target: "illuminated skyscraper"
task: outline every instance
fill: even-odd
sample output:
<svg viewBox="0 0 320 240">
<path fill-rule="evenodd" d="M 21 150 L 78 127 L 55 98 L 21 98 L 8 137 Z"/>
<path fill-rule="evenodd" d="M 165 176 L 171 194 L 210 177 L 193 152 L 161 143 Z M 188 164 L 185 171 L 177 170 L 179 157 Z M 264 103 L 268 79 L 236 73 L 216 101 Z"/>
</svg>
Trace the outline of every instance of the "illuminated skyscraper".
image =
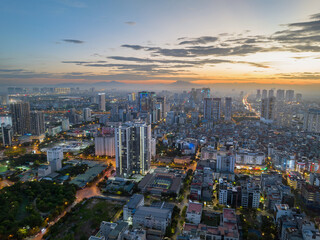
<svg viewBox="0 0 320 240">
<path fill-rule="evenodd" d="M 1 126 L 2 136 L 2 141 L 4 146 L 10 146 L 12 145 L 13 131 L 11 125 L 5 125 L 3 122 Z"/>
<path fill-rule="evenodd" d="M 21 103 L 14 103 L 10 105 L 12 118 L 12 124 L 14 134 L 21 135 L 23 135 L 31 132 L 30 125 L 30 105 L 29 103 L 25 103 L 19 102 Z"/>
<path fill-rule="evenodd" d="M 120 126 L 115 129 L 116 161 L 116 171 L 118 176 L 128 177 L 133 174 L 145 174 L 149 171 L 151 162 L 151 125 L 143 123 L 127 123 Z"/>
<path fill-rule="evenodd" d="M 45 122 L 44 113 L 40 111 L 34 111 L 30 113 L 31 119 L 31 132 L 33 135 L 40 136 L 40 135 L 45 133 Z"/>
</svg>

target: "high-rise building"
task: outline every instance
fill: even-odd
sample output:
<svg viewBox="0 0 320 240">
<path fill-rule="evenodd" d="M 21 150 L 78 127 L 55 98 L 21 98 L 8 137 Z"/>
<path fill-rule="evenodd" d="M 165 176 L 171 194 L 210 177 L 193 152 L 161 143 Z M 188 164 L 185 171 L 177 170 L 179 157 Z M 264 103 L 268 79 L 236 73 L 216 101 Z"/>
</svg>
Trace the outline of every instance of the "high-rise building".
<svg viewBox="0 0 320 240">
<path fill-rule="evenodd" d="M 262 92 L 262 97 L 260 98 L 264 99 L 268 97 L 268 95 L 267 97 L 268 91 L 265 89 L 263 89 Z"/>
<path fill-rule="evenodd" d="M 209 121 L 213 120 L 213 105 L 212 107 L 213 103 L 212 98 L 204 98 L 204 119 Z"/>
<path fill-rule="evenodd" d="M 232 98 L 230 97 L 226 97 L 225 100 L 225 121 L 231 121 L 232 115 Z"/>
<path fill-rule="evenodd" d="M 296 101 L 300 103 L 301 101 L 302 103 L 302 94 L 301 93 L 297 93 L 296 96 Z"/>
<path fill-rule="evenodd" d="M 304 117 L 304 124 L 303 126 L 304 130 L 308 131 L 309 132 L 320 133 L 320 109 L 309 109 L 306 113 Z"/>
<path fill-rule="evenodd" d="M 1 125 L 2 139 L 2 141 L 4 146 L 10 146 L 12 145 L 13 131 L 11 125 L 5 125 L 3 122 Z"/>
<path fill-rule="evenodd" d="M 106 111 L 106 104 L 105 93 L 100 93 L 98 94 L 98 98 L 99 110 L 102 111 Z"/>
<path fill-rule="evenodd" d="M 267 123 L 272 123 L 275 117 L 275 103 L 276 105 L 275 97 L 268 97 L 270 98 L 265 98 L 261 100 L 261 113 L 260 120 L 263 121 Z"/>
<path fill-rule="evenodd" d="M 210 88 L 202 88 L 201 93 L 202 97 L 202 101 L 204 98 L 210 98 Z"/>
<path fill-rule="evenodd" d="M 234 172 L 235 164 L 235 157 L 232 155 L 221 153 L 220 152 L 217 156 L 216 165 L 217 171 L 220 172 L 227 172 L 232 173 Z"/>
<path fill-rule="evenodd" d="M 256 97 L 257 101 L 259 99 L 261 99 L 261 90 L 259 89 L 257 89 Z"/>
<path fill-rule="evenodd" d="M 28 103 L 24 103 L 20 102 L 18 103 L 14 103 L 10 105 L 12 118 L 12 125 L 14 134 L 21 135 L 23 135 L 31 132 L 30 125 L 30 104 Z"/>
<path fill-rule="evenodd" d="M 69 119 L 68 118 L 64 118 L 62 121 L 62 131 L 66 131 L 70 130 L 70 126 Z"/>
<path fill-rule="evenodd" d="M 138 105 L 139 111 L 144 113 L 148 112 L 152 112 L 154 110 L 154 106 L 156 94 L 153 92 L 143 91 L 138 93 L 138 99 L 137 97 L 138 103 Z"/>
<path fill-rule="evenodd" d="M 102 136 L 96 136 L 95 139 L 95 155 L 98 156 L 107 156 L 114 157 L 115 155 L 115 137 L 112 135 L 106 136 Z"/>
<path fill-rule="evenodd" d="M 285 97 L 287 102 L 292 102 L 294 99 L 294 90 L 286 90 L 286 94 Z"/>
<path fill-rule="evenodd" d="M 60 170 L 62 167 L 63 153 L 63 149 L 58 147 L 56 147 L 47 150 L 47 161 L 49 162 L 52 172 Z"/>
<path fill-rule="evenodd" d="M 165 118 L 167 113 L 167 106 L 166 108 L 167 103 L 166 102 L 166 98 L 164 97 L 157 97 L 156 100 L 156 109 L 157 109 L 159 113 L 158 114 L 158 119 L 161 120 Z"/>
<path fill-rule="evenodd" d="M 220 120 L 221 114 L 221 98 L 212 98 L 213 102 L 212 107 L 213 105 L 213 120 L 216 122 Z"/>
<path fill-rule="evenodd" d="M 148 172 L 150 168 L 151 158 L 151 125 L 144 123 L 134 123 L 130 122 L 120 126 L 115 129 L 116 158 L 116 171 L 119 176 L 127 177 L 133 174 L 144 174 Z"/>
<path fill-rule="evenodd" d="M 92 121 L 92 117 L 91 114 L 92 110 L 89 108 L 84 108 L 83 111 L 83 121 L 88 122 L 88 121 Z"/>
<path fill-rule="evenodd" d="M 272 89 L 270 89 L 268 93 L 268 97 L 274 97 L 274 90 Z"/>
<path fill-rule="evenodd" d="M 31 133 L 34 135 L 39 136 L 45 133 L 45 120 L 44 113 L 41 111 L 34 111 L 30 113 L 31 119 Z"/>
<path fill-rule="evenodd" d="M 277 92 L 276 97 L 278 102 L 279 101 L 283 101 L 285 98 L 285 91 L 281 89 L 278 89 Z"/>
<path fill-rule="evenodd" d="M 80 115 L 77 113 L 75 108 L 73 108 L 67 111 L 69 112 L 66 113 L 66 117 L 68 117 L 70 123 L 73 124 L 78 124 L 81 120 L 81 115 Z"/>
</svg>

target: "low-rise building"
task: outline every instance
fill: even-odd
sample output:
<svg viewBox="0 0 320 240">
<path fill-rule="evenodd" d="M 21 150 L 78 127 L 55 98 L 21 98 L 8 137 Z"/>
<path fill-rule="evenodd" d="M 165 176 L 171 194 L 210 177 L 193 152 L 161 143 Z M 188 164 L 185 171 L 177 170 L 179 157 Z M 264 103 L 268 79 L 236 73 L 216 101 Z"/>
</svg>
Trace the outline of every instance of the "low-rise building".
<svg viewBox="0 0 320 240">
<path fill-rule="evenodd" d="M 144 206 L 144 196 L 140 194 L 134 194 L 130 199 L 128 203 L 123 207 L 123 219 L 126 221 L 130 220 L 136 211 L 138 207 L 143 206 Z"/>
<path fill-rule="evenodd" d="M 202 210 L 202 205 L 201 203 L 189 202 L 186 214 L 186 219 L 187 221 L 195 224 L 199 224 L 201 222 Z"/>
<path fill-rule="evenodd" d="M 135 224 L 148 228 L 159 230 L 163 233 L 165 232 L 168 225 L 171 224 L 171 218 L 172 212 L 168 209 L 156 208 L 152 207 L 140 206 L 138 208 L 133 216 L 133 224 Z"/>
</svg>

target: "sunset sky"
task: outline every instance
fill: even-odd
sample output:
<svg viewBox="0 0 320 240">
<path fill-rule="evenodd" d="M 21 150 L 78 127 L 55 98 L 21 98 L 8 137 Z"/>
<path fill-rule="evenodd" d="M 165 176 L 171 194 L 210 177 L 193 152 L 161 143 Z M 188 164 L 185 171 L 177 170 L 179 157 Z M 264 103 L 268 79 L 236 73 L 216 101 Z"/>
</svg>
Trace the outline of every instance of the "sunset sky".
<svg viewBox="0 0 320 240">
<path fill-rule="evenodd" d="M 304 84 L 320 84 L 320 0 L 314 0 L 160 0 L 34 0 L 0 0 L 0 81 L 1 85 L 52 84 L 70 82 L 79 82 L 116 81 L 134 83 L 171 83 L 178 80 L 204 84 L 236 82 L 243 83 Z"/>
</svg>

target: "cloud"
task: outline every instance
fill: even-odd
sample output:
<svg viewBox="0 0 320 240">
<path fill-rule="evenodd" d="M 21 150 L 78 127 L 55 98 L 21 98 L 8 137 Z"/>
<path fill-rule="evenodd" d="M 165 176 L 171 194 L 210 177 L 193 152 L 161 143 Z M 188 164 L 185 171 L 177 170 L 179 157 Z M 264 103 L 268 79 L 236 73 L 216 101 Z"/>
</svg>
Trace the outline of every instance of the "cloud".
<svg viewBox="0 0 320 240">
<path fill-rule="evenodd" d="M 84 41 L 73 39 L 62 39 L 62 41 L 69 43 L 80 44 L 84 43 Z"/>
<path fill-rule="evenodd" d="M 139 45 L 135 45 L 125 44 L 123 45 L 121 45 L 121 47 L 134 49 L 135 50 L 140 50 L 145 48 Z"/>
<path fill-rule="evenodd" d="M 195 38 L 188 40 L 183 41 L 178 44 L 180 45 L 196 45 L 205 44 L 217 41 L 219 39 L 216 37 L 206 36 L 202 36 L 204 37 Z M 178 39 L 178 40 L 182 40 L 180 39 L 182 38 Z"/>
<path fill-rule="evenodd" d="M 132 21 L 126 21 L 128 22 L 123 22 L 126 24 L 132 26 L 136 25 L 136 22 Z"/>
</svg>

